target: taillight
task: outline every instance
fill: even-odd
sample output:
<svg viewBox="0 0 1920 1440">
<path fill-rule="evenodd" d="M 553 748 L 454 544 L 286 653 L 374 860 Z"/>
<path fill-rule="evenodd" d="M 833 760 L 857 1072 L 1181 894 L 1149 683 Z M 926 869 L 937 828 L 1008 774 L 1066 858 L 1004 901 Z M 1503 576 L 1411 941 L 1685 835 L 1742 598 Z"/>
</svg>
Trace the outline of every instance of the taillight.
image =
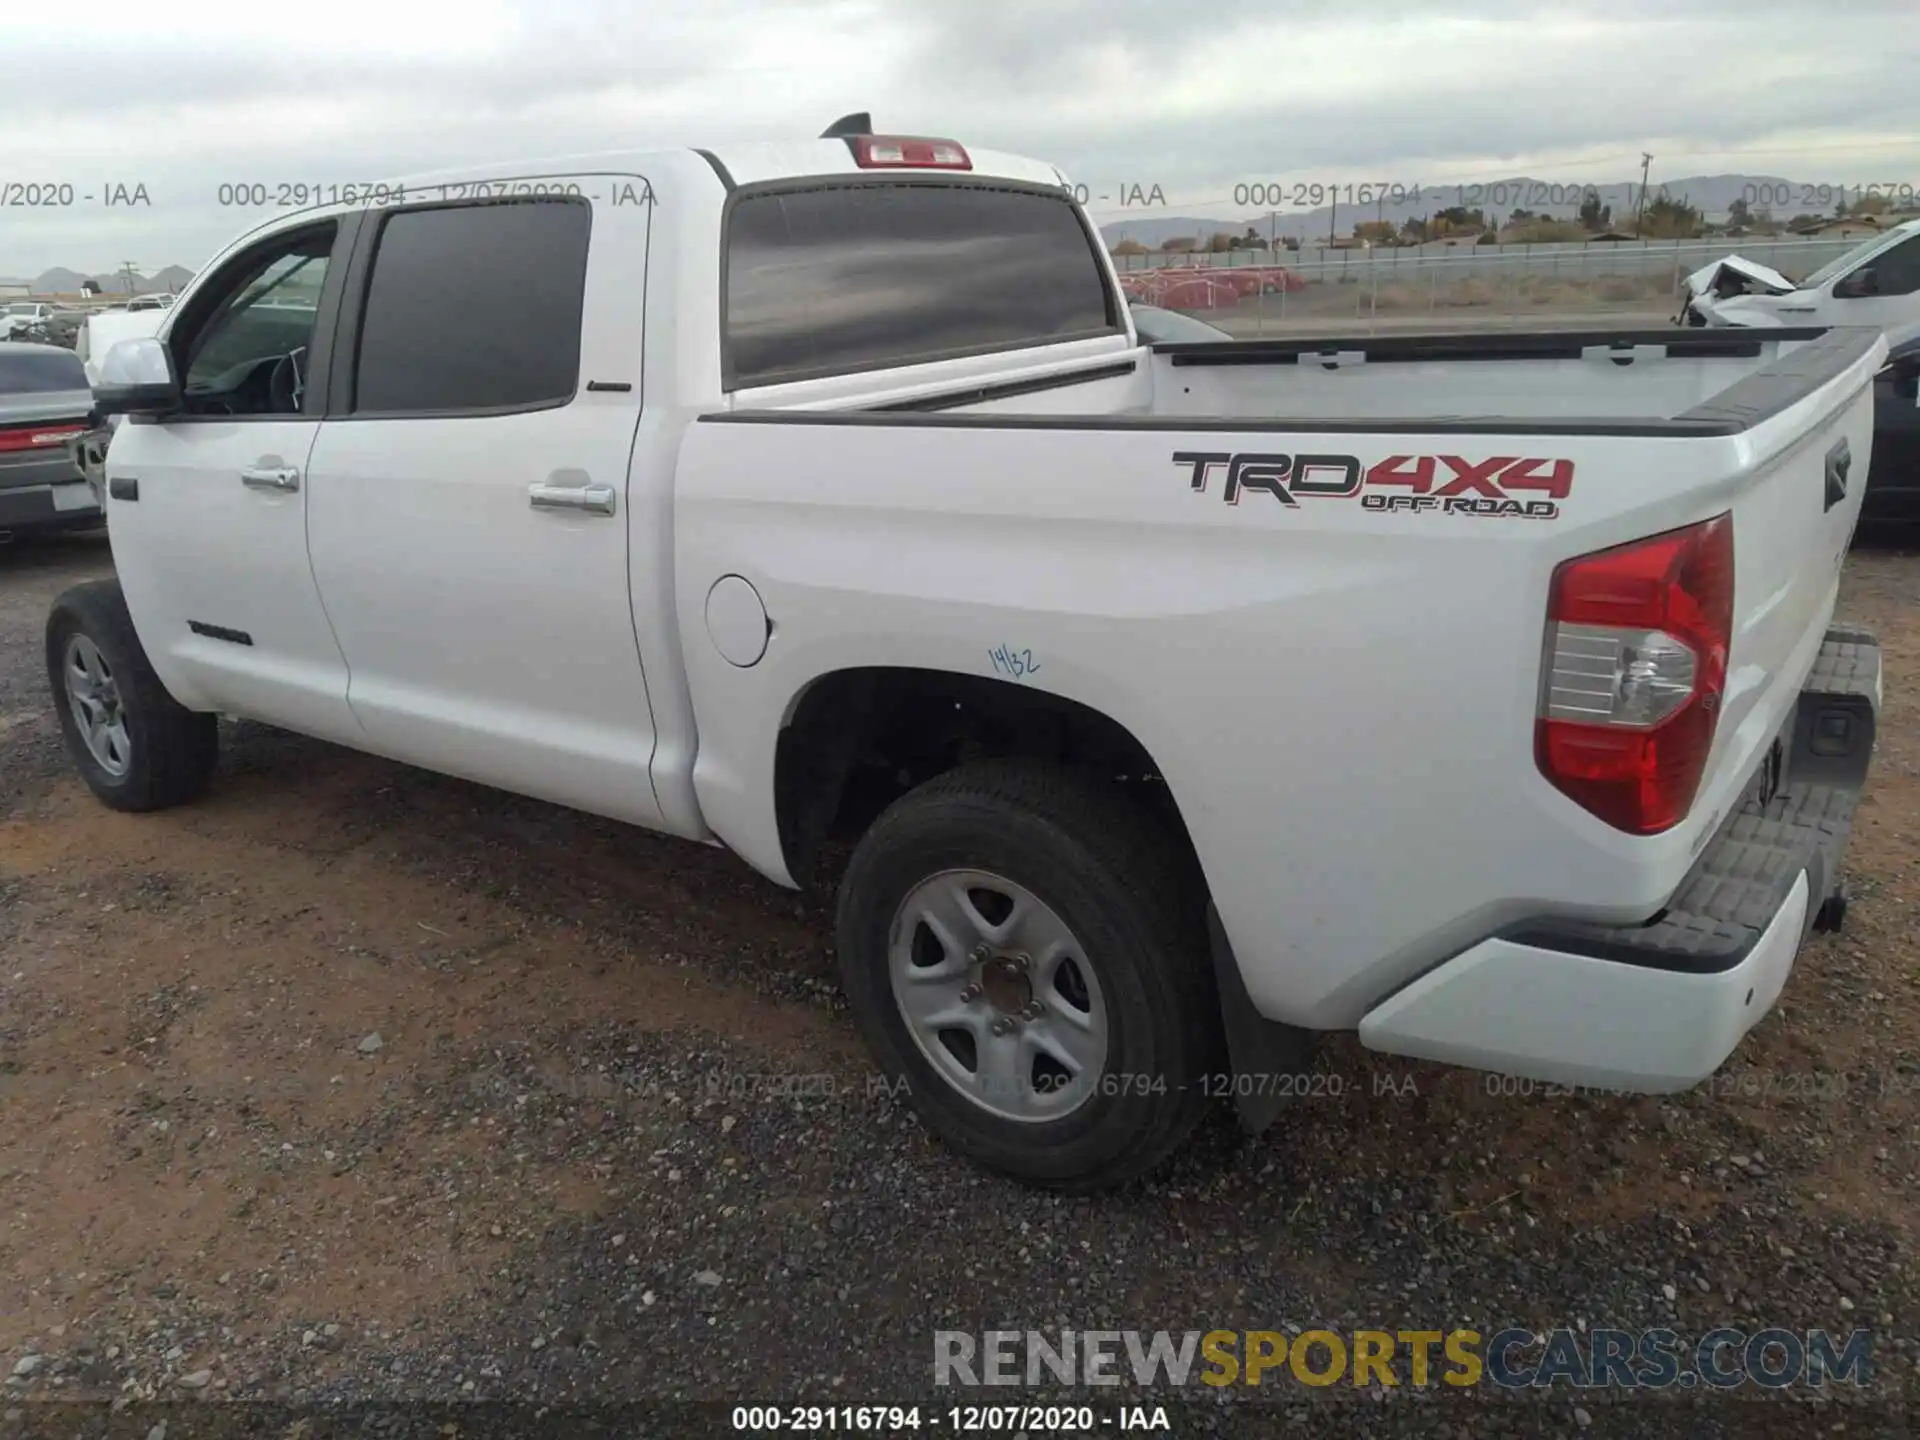
<svg viewBox="0 0 1920 1440">
<path fill-rule="evenodd" d="M 1705 770 L 1724 690 L 1733 611 L 1734 555 L 1732 516 L 1725 514 L 1703 523 L 1565 562 L 1554 572 L 1549 603 L 1545 678 L 1536 730 L 1537 761 L 1542 772 L 1557 788 L 1605 822 L 1630 833 L 1648 835 L 1668 830 L 1687 816 Z"/>
<path fill-rule="evenodd" d="M 87 427 L 80 423 L 56 423 L 0 429 L 0 453 L 13 453 L 58 448 L 71 438 L 84 432 Z"/>
<path fill-rule="evenodd" d="M 908 137 L 863 135 L 850 138 L 856 164 L 864 168 L 942 168 L 971 170 L 970 158 L 962 146 L 951 140 Z"/>
</svg>

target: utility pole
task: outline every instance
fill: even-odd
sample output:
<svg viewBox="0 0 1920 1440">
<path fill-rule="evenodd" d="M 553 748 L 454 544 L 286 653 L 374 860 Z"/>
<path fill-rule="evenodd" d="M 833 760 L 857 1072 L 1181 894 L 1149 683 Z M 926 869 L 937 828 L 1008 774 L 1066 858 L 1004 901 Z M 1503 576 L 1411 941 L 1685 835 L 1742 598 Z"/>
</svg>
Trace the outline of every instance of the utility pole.
<svg viewBox="0 0 1920 1440">
<path fill-rule="evenodd" d="M 1636 234 L 1640 233 L 1643 225 L 1648 186 L 1648 179 L 1651 161 L 1654 157 L 1651 153 L 1643 152 L 1643 168 L 1642 181 L 1636 215 Z"/>
</svg>

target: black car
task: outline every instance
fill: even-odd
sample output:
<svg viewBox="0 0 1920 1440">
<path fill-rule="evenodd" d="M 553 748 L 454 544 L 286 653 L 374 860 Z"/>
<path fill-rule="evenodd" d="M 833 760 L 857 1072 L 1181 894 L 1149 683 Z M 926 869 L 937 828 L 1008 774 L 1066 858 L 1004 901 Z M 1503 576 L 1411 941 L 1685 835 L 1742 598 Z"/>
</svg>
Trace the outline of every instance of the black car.
<svg viewBox="0 0 1920 1440">
<path fill-rule="evenodd" d="M 1874 438 L 1862 508 L 1862 523 L 1896 521 L 1920 523 L 1920 396 L 1916 390 L 1920 379 L 1920 333 L 1901 340 L 1891 347 L 1888 362 L 1874 381 Z"/>
<path fill-rule="evenodd" d="M 73 456 L 69 442 L 92 428 L 93 394 L 82 363 L 71 350 L 49 345 L 0 341 L 0 539 L 31 531 L 95 527 L 104 519 L 100 504 Z"/>
</svg>

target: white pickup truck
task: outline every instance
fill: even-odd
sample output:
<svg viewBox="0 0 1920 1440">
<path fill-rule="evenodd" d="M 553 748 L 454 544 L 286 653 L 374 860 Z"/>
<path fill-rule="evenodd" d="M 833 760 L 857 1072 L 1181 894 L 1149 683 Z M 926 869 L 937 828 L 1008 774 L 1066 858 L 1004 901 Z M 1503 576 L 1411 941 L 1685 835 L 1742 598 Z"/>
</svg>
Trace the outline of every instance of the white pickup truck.
<svg viewBox="0 0 1920 1440">
<path fill-rule="evenodd" d="M 73 758 L 106 804 L 147 811 L 195 797 L 216 768 L 216 714 L 229 713 L 731 850 L 781 886 L 838 874 L 837 947 L 845 995 L 880 1064 L 957 1150 L 1034 1183 L 1087 1190 L 1128 1180 L 1168 1157 L 1216 1096 L 1258 1129 L 1288 1094 L 1310 1093 L 1305 1042 L 1344 1029 L 1374 1049 L 1578 1085 L 1672 1092 L 1708 1077 L 1776 999 L 1807 933 L 1841 918 L 1840 858 L 1867 769 L 1882 681 L 1872 637 L 1831 626 L 1841 565 L 1859 510 L 1878 331 L 1716 330 L 1141 345 L 1095 230 L 1054 167 L 945 140 L 875 136 L 858 117 L 798 144 L 597 156 L 428 177 L 374 205 L 280 215 L 236 240 L 183 294 L 159 334 L 107 354 L 97 402 L 122 422 L 104 459 L 115 579 L 60 597 L 47 628 L 48 669 Z"/>
</svg>

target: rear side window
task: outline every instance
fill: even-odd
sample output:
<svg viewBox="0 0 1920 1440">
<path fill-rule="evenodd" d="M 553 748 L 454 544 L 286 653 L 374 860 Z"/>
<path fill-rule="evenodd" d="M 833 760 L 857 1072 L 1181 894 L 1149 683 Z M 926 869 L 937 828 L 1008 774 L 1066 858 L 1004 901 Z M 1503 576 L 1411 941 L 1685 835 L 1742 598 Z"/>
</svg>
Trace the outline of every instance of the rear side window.
<svg viewBox="0 0 1920 1440">
<path fill-rule="evenodd" d="M 573 397 L 578 382 L 580 339 L 591 210 L 578 199 L 530 199 L 396 212 L 387 216 L 378 237 L 359 338 L 353 412 L 357 414 L 494 411 L 562 405 Z"/>
<path fill-rule="evenodd" d="M 51 352 L 18 350 L 0 344 L 0 395 L 48 393 L 90 390 L 90 385 L 82 363 L 73 353 L 61 350 Z"/>
<path fill-rule="evenodd" d="M 972 184 L 896 183 L 832 185 L 744 196 L 731 209 L 726 242 L 725 383 L 728 389 L 917 363 L 1115 333 L 1120 328 L 1092 242 L 1071 202 L 1049 193 Z"/>
</svg>

